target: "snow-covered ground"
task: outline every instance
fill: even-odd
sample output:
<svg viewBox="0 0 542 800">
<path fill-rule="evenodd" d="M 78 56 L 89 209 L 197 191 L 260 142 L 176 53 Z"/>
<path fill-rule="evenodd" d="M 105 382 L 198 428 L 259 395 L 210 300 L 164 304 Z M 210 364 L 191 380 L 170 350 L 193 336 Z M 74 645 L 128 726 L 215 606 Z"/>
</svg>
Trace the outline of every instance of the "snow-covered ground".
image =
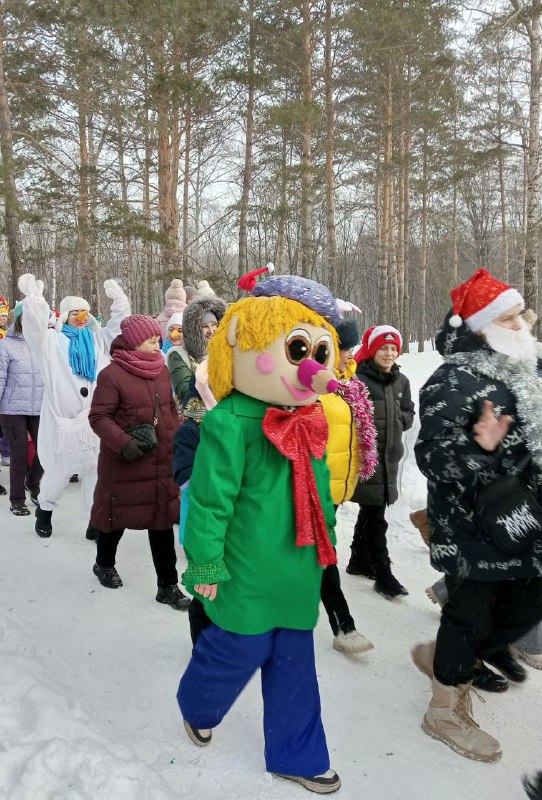
<svg viewBox="0 0 542 800">
<path fill-rule="evenodd" d="M 156 603 L 154 572 L 145 533 L 127 533 L 119 546 L 118 569 L 126 585 L 116 592 L 101 587 L 92 573 L 95 544 L 84 539 L 84 525 L 79 516 L 78 486 L 71 484 L 54 519 L 52 539 L 39 539 L 33 531 L 33 518 L 12 517 L 7 497 L 0 498 L 0 531 L 2 576 L 0 580 L 0 798 L 7 800 L 212 800 L 292 800 L 310 797 L 303 788 L 266 774 L 263 759 L 262 715 L 259 680 L 255 678 L 214 735 L 212 745 L 201 752 L 185 736 L 175 698 L 177 684 L 191 651 L 187 615 Z M 418 421 L 407 437 L 408 455 L 402 472 L 402 498 L 390 511 L 389 541 L 396 574 L 411 592 L 403 601 L 387 602 L 373 591 L 371 581 L 343 574 L 344 589 L 359 629 L 375 643 L 375 650 L 350 660 L 331 649 L 332 635 L 324 612 L 316 631 L 317 662 L 325 725 L 333 766 L 342 776 L 342 800 L 456 800 L 465 796 L 483 800 L 522 800 L 521 773 L 542 767 L 540 724 L 542 709 L 542 672 L 530 671 L 527 683 L 502 695 L 484 695 L 484 705 L 475 699 L 475 718 L 504 744 L 503 760 L 491 766 L 466 760 L 424 734 L 419 724 L 430 697 L 429 681 L 416 671 L 408 656 L 411 645 L 434 636 L 439 613 L 423 592 L 438 575 L 429 567 L 427 550 L 408 520 L 409 511 L 425 505 L 425 483 L 414 464 L 413 449 Z M 412 385 L 414 398 L 439 358 L 431 352 L 404 356 L 400 362 Z M 339 560 L 344 566 L 357 509 L 349 504 L 338 512 Z M 0 483 L 8 485 L 8 470 L 2 469 Z M 178 549 L 181 570 L 185 560 Z"/>
</svg>

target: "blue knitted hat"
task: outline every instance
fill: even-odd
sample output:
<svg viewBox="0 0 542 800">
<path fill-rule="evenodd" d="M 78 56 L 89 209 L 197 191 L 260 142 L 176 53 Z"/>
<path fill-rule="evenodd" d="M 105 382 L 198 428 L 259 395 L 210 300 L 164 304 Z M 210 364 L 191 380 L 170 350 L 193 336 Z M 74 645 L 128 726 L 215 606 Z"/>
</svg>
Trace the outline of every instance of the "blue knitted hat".
<svg viewBox="0 0 542 800">
<path fill-rule="evenodd" d="M 328 288 L 310 279 L 291 275 L 275 275 L 259 283 L 250 293 L 254 296 L 263 296 L 268 297 L 277 296 L 294 300 L 304 305 L 320 315 L 335 327 L 341 321 L 335 299 Z"/>
</svg>

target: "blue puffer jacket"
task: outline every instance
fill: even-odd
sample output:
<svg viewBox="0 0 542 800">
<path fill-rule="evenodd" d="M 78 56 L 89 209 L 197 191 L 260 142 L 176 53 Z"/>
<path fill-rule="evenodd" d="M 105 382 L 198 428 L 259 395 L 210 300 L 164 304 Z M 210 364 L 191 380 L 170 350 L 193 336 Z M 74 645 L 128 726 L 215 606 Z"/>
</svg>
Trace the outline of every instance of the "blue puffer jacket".
<svg viewBox="0 0 542 800">
<path fill-rule="evenodd" d="M 6 336 L 0 343 L 0 414 L 36 416 L 40 414 L 43 394 L 43 384 L 39 360 L 30 350 L 22 334 L 16 333 L 12 324 Z"/>
</svg>

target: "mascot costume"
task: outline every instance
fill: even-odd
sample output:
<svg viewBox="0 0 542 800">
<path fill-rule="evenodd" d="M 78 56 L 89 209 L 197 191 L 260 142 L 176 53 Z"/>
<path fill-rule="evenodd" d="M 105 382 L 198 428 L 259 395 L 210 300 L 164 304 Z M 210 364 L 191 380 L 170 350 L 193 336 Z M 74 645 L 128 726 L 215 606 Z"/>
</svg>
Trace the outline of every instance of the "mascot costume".
<svg viewBox="0 0 542 800">
<path fill-rule="evenodd" d="M 265 760 L 268 771 L 318 793 L 331 793 L 340 788 L 340 777 L 331 769 L 323 726 L 314 657 L 313 630 L 317 621 L 323 567 L 335 563 L 335 515 L 330 490 L 330 478 L 324 455 L 329 429 L 318 396 L 337 388 L 333 370 L 339 349 L 335 329 L 340 314 L 330 290 L 308 279 L 285 275 L 268 277 L 256 286 L 255 276 L 269 268 L 246 275 L 238 284 L 251 295 L 229 306 L 209 347 L 209 384 L 218 404 L 204 416 L 191 482 L 185 544 L 188 566 L 182 580 L 188 590 L 202 600 L 211 624 L 200 633 L 189 664 L 181 680 L 177 696 L 187 734 L 196 745 L 207 746 L 212 740 L 212 729 L 218 726 L 254 673 L 260 668 L 264 709 Z"/>
</svg>

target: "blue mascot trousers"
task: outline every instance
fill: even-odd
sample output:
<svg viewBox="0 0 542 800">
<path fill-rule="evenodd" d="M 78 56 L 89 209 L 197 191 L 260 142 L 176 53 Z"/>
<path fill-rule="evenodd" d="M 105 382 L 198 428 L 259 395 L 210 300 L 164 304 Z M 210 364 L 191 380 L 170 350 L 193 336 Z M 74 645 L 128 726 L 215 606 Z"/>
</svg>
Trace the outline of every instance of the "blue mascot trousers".
<svg viewBox="0 0 542 800">
<path fill-rule="evenodd" d="M 309 777 L 320 775 L 329 769 L 329 757 L 321 717 L 320 699 L 314 660 L 313 632 L 278 628 L 263 634 L 245 635 L 230 633 L 211 623 L 200 635 L 194 648 L 191 660 L 180 682 L 177 697 L 183 719 L 197 729 L 215 728 L 222 720 L 257 669 L 261 669 L 266 767 L 269 772 Z"/>
</svg>

